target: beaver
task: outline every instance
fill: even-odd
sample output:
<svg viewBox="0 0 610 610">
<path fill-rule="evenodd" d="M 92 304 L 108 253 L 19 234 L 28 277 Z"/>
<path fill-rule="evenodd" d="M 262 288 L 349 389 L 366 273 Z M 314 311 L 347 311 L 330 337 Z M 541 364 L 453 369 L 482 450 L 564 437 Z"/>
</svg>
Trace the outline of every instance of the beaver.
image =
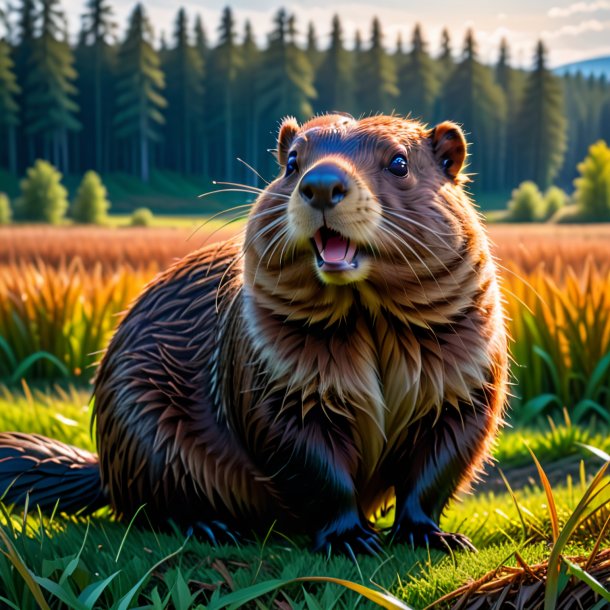
<svg viewBox="0 0 610 610">
<path fill-rule="evenodd" d="M 4 501 L 38 503 L 44 509 L 83 510 L 109 504 L 120 518 L 131 519 L 144 504 L 148 522 L 158 526 L 170 521 L 205 533 L 213 540 L 243 532 L 265 533 L 271 525 L 290 535 L 310 535 L 316 550 L 377 553 L 383 540 L 369 518 L 388 493 L 395 497 L 395 519 L 389 535 L 392 541 L 442 548 L 472 548 L 466 536 L 441 531 L 438 522 L 446 503 L 480 473 L 503 415 L 507 378 L 507 346 L 496 269 L 480 219 L 465 189 L 466 140 L 459 125 L 446 121 L 432 128 L 399 116 L 373 116 L 357 120 L 344 114 L 326 114 L 300 125 L 293 117 L 282 121 L 277 144 L 280 175 L 261 192 L 249 213 L 244 239 L 209 245 L 181 259 L 149 284 L 121 321 L 98 368 L 93 390 L 98 456 L 41 437 L 14 433 L 0 434 L 0 489 L 8 487 Z"/>
</svg>

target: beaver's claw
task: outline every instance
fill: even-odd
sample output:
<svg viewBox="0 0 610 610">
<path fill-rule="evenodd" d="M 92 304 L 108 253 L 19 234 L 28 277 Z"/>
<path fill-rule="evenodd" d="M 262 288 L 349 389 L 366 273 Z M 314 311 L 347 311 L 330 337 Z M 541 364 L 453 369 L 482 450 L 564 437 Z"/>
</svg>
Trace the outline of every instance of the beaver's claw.
<svg viewBox="0 0 610 610">
<path fill-rule="evenodd" d="M 318 533 L 315 540 L 314 551 L 318 552 L 322 552 L 329 558 L 334 554 L 344 555 L 351 558 L 356 563 L 356 554 L 365 554 L 379 557 L 384 553 L 379 536 L 374 530 L 358 523 L 357 525 L 344 531 L 326 530 Z"/>
<path fill-rule="evenodd" d="M 473 552 L 478 552 L 468 537 L 462 534 L 456 533 L 445 532 L 428 524 L 418 524 L 403 525 L 399 524 L 394 527 L 390 539 L 393 544 L 400 543 L 408 543 L 414 548 L 418 546 L 439 550 L 446 552 L 467 550 Z"/>
</svg>

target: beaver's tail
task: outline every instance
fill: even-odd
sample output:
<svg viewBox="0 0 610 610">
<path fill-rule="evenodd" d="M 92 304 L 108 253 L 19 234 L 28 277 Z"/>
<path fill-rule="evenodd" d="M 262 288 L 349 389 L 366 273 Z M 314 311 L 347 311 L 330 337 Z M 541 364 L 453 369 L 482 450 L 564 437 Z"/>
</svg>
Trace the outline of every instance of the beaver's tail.
<svg viewBox="0 0 610 610">
<path fill-rule="evenodd" d="M 98 459 L 97 455 L 40 435 L 11 432 L 0 434 L 0 500 L 5 504 L 25 505 L 27 495 L 30 508 L 38 505 L 43 512 L 52 512 L 56 507 L 59 511 L 70 513 L 88 513 L 108 504 L 102 488 Z"/>
</svg>

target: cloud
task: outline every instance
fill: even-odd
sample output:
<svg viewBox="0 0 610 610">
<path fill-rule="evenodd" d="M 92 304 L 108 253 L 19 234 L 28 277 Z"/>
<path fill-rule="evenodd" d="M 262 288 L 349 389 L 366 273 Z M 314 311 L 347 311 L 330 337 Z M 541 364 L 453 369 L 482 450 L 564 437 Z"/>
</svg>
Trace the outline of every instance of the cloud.
<svg viewBox="0 0 610 610">
<path fill-rule="evenodd" d="M 579 36 L 582 34 L 589 32 L 601 32 L 606 30 L 610 30 L 610 21 L 602 21 L 595 19 L 593 20 L 584 21 L 576 25 L 565 25 L 556 30 L 546 30 L 541 33 L 541 37 L 544 39 L 554 39 L 566 36 Z"/>
<path fill-rule="evenodd" d="M 578 2 L 565 7 L 553 7 L 548 12 L 548 16 L 552 18 L 565 18 L 580 13 L 590 13 L 608 10 L 610 10 L 610 0 L 595 0 L 591 2 Z"/>
</svg>

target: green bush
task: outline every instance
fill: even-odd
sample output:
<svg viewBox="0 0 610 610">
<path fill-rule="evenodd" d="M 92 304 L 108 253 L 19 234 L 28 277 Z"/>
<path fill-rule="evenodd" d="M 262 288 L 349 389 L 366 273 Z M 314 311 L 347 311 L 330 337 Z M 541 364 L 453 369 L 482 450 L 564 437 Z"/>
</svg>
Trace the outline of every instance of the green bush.
<svg viewBox="0 0 610 610">
<path fill-rule="evenodd" d="M 536 184 L 531 181 L 525 181 L 520 184 L 518 188 L 512 191 L 512 197 L 508 204 L 508 215 L 507 219 L 516 222 L 530 222 L 542 220 L 545 214 L 545 201 Z"/>
<path fill-rule="evenodd" d="M 58 224 L 62 221 L 68 208 L 67 190 L 61 184 L 62 174 L 51 164 L 43 160 L 37 160 L 34 165 L 28 169 L 26 177 L 20 182 L 21 194 L 16 203 L 16 211 L 21 219 L 31 221 L 40 221 Z"/>
<path fill-rule="evenodd" d="M 72 208 L 72 216 L 75 221 L 79 223 L 90 224 L 103 224 L 107 218 L 107 212 L 110 207 L 110 203 L 107 198 L 107 191 L 98 174 L 94 171 L 87 171 L 84 176 L 78 189 Z"/>
<path fill-rule="evenodd" d="M 12 211 L 10 206 L 10 202 L 8 196 L 4 193 L 0 193 L 0 225 L 9 224 L 11 220 L 12 215 Z"/>
<path fill-rule="evenodd" d="M 150 226 L 153 221 L 153 214 L 150 209 L 143 207 L 144 208 L 139 208 L 134 211 L 131 218 L 131 226 Z"/>
<path fill-rule="evenodd" d="M 561 188 L 552 185 L 546 192 L 544 196 L 544 213 L 543 220 L 551 220 L 559 211 L 566 207 L 568 196 Z"/>
<path fill-rule="evenodd" d="M 577 166 L 580 176 L 574 180 L 575 189 L 574 198 L 575 202 L 579 207 L 583 216 L 590 220 L 610 220 L 610 149 L 604 140 L 600 140 L 590 147 L 586 158 Z"/>
</svg>

